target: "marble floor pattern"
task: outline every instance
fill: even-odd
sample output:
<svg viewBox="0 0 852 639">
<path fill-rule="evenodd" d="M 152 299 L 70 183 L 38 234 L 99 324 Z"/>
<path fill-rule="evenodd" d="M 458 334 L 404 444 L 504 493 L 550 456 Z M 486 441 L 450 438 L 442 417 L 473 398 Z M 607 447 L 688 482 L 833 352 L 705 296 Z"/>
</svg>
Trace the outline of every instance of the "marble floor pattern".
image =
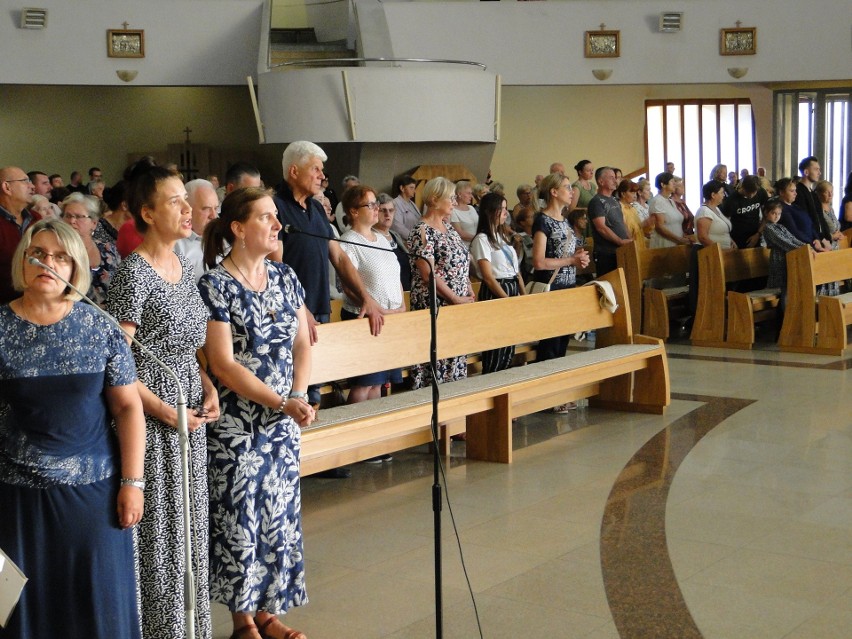
<svg viewBox="0 0 852 639">
<path fill-rule="evenodd" d="M 780 353 L 770 344 L 753 351 L 699 349 L 677 342 L 668 346 L 673 400 L 664 416 L 630 414 L 583 408 L 570 415 L 536 414 L 519 420 L 514 430 L 515 460 L 512 465 L 465 461 L 463 443 L 455 443 L 446 471 L 448 491 L 484 638 L 847 639 L 852 636 L 852 439 L 847 396 L 852 390 L 848 359 Z M 313 639 L 415 639 L 435 636 L 431 457 L 425 447 L 399 453 L 391 463 L 355 465 L 351 480 L 303 480 L 303 511 L 309 605 L 291 611 L 283 620 Z M 480 636 L 447 506 L 442 513 L 444 638 L 471 639 Z M 230 636 L 229 612 L 214 603 L 215 639 Z"/>
</svg>

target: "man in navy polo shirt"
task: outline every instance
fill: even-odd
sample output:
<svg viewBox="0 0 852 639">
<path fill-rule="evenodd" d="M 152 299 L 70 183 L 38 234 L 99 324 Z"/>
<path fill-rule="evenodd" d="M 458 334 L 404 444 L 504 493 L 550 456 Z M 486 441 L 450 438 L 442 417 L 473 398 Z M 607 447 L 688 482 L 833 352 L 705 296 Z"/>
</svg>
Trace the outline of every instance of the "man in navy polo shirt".
<svg viewBox="0 0 852 639">
<path fill-rule="evenodd" d="M 334 267 L 345 287 L 356 295 L 361 303 L 361 316 L 369 317 L 371 334 L 379 335 L 384 320 L 381 308 L 367 292 L 358 273 L 338 243 L 321 238 L 333 238 L 331 227 L 322 205 L 312 196 L 322 192 L 323 164 L 327 157 L 324 151 L 313 142 L 300 141 L 292 143 L 285 149 L 282 160 L 284 180 L 274 196 L 279 219 L 283 227 L 280 235 L 283 246 L 282 261 L 292 267 L 305 290 L 311 343 L 317 342 L 316 325 L 328 321 L 330 312 L 329 263 Z M 309 389 L 309 402 L 319 404 L 318 387 Z M 305 233 L 286 232 L 288 226 Z M 308 233 L 319 237 L 311 237 Z"/>
</svg>

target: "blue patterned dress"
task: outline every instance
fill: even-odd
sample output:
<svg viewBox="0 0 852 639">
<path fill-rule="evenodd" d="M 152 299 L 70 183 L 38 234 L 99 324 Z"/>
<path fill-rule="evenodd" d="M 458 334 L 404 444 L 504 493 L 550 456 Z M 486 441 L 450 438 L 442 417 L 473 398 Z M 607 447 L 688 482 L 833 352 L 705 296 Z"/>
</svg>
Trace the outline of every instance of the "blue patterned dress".
<svg viewBox="0 0 852 639">
<path fill-rule="evenodd" d="M 0 308 L 0 546 L 30 579 L 6 630 L 0 630 L 0 637 L 49 637 L 140 638 L 133 530 L 122 530 L 117 522 L 116 501 L 119 485 L 119 452 L 103 392 L 106 387 L 134 384 L 136 377 L 133 358 L 121 334 L 87 304 L 75 303 L 67 317 L 47 327 L 31 323 L 16 315 L 8 305 Z"/>
<path fill-rule="evenodd" d="M 261 610 L 277 615 L 308 602 L 305 587 L 299 473 L 300 429 L 291 417 L 241 397 L 214 379 L 220 395 L 221 419 L 208 426 L 208 465 L 210 496 L 210 597 L 233 611 L 247 612 Z M 225 322 L 231 326 L 235 361 L 244 366 L 279 395 L 288 396 L 293 382 L 293 344 L 298 328 L 297 309 L 304 305 L 304 292 L 293 270 L 285 264 L 267 262 L 268 286 L 260 294 L 245 287 L 220 266 L 201 277 L 199 285 L 203 299 L 210 309 L 211 320 Z"/>
</svg>

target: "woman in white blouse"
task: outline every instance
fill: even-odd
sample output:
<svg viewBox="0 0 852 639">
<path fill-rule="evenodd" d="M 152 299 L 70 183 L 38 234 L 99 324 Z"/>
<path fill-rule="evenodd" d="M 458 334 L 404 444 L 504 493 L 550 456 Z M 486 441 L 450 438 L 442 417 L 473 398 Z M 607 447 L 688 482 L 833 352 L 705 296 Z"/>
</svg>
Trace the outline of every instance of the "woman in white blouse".
<svg viewBox="0 0 852 639">
<path fill-rule="evenodd" d="M 494 193 L 488 193 L 481 199 L 477 231 L 470 245 L 471 254 L 478 274 L 482 282 L 478 297 L 480 301 L 516 296 L 525 293 L 524 284 L 519 268 L 518 257 L 504 234 L 505 222 L 508 215 L 507 200 L 501 195 Z M 508 368 L 511 364 L 514 354 L 514 345 L 499 349 L 482 353 L 483 373 L 489 373 Z"/>
<path fill-rule="evenodd" d="M 684 217 L 672 200 L 675 178 L 671 173 L 665 172 L 657 175 L 655 182 L 659 194 L 651 200 L 649 206 L 650 213 L 655 219 L 655 227 L 650 240 L 650 248 L 660 248 L 681 245 L 690 245 L 693 241 L 683 232 L 683 225 Z"/>
<path fill-rule="evenodd" d="M 720 206 L 726 195 L 725 184 L 716 180 L 711 180 L 703 186 L 702 193 L 705 202 L 698 210 L 695 216 L 696 235 L 701 245 L 706 246 L 718 243 L 724 249 L 737 248 L 730 235 L 732 226 L 731 221 L 720 211 Z"/>
<path fill-rule="evenodd" d="M 400 265 L 387 239 L 372 228 L 378 221 L 379 209 L 376 192 L 370 186 L 358 185 L 348 189 L 343 193 L 341 201 L 352 227 L 340 237 L 342 248 L 358 272 L 368 292 L 382 308 L 385 314 L 405 311 L 403 292 L 400 280 Z M 380 397 L 383 384 L 402 381 L 398 370 L 392 370 L 355 377 L 350 380 L 350 390 L 347 404 Z M 344 321 L 358 318 L 361 308 L 344 290 L 341 317 Z"/>
<path fill-rule="evenodd" d="M 473 188 L 470 182 L 465 180 L 461 180 L 456 183 L 456 191 L 457 203 L 454 207 L 450 220 L 451 224 L 468 247 L 477 231 L 479 217 L 476 209 L 472 206 L 473 196 Z"/>
</svg>

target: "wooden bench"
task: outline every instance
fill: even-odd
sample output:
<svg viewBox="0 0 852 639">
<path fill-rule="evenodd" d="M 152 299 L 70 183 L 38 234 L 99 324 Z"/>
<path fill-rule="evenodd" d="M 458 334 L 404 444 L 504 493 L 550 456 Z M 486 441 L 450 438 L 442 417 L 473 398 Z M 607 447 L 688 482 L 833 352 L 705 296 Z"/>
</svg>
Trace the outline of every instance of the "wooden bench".
<svg viewBox="0 0 852 639">
<path fill-rule="evenodd" d="M 443 358 L 595 329 L 597 333 L 596 348 L 563 357 L 440 385 L 439 421 L 450 425 L 443 434 L 466 429 L 468 458 L 508 463 L 512 460 L 511 419 L 589 396 L 594 405 L 622 410 L 661 413 L 669 402 L 669 377 L 665 350 L 660 340 L 633 334 L 622 272 L 618 270 L 602 278 L 611 283 L 620 306 L 614 314 L 602 309 L 595 286 L 441 308 L 438 317 L 438 358 Z M 320 411 L 319 421 L 302 431 L 302 475 L 307 475 L 431 441 L 431 388 L 426 388 Z M 311 383 L 322 383 L 364 373 L 409 366 L 429 360 L 429 312 L 415 311 L 387 316 L 381 335 L 370 336 L 366 319 L 331 323 L 318 327 L 319 341 L 313 348 Z"/>
<path fill-rule="evenodd" d="M 685 304 L 688 296 L 688 286 L 679 285 L 656 288 L 651 281 L 673 276 L 684 276 L 688 273 L 691 247 L 683 246 L 649 249 L 641 249 L 634 241 L 618 248 L 616 253 L 618 266 L 624 269 L 630 303 L 633 310 L 632 319 L 634 333 L 640 333 L 666 340 L 670 333 L 670 319 L 673 315 L 671 309 L 674 304 L 679 303 Z"/>
<path fill-rule="evenodd" d="M 852 292 L 835 297 L 816 296 L 817 287 L 827 283 L 852 279 L 852 250 L 844 249 L 821 253 L 814 252 L 807 246 L 803 246 L 787 253 L 787 299 L 784 319 L 778 343 L 782 351 L 811 353 L 831 355 L 841 355 L 847 346 L 847 327 L 852 321 Z"/>
<path fill-rule="evenodd" d="M 747 292 L 728 291 L 728 284 L 767 276 L 769 265 L 769 249 L 759 248 L 723 250 L 718 243 L 699 250 L 698 255 L 698 302 L 691 335 L 692 345 L 728 348 L 751 349 L 755 339 L 755 323 L 768 319 L 774 315 L 780 301 L 781 289 L 764 289 Z"/>
</svg>

